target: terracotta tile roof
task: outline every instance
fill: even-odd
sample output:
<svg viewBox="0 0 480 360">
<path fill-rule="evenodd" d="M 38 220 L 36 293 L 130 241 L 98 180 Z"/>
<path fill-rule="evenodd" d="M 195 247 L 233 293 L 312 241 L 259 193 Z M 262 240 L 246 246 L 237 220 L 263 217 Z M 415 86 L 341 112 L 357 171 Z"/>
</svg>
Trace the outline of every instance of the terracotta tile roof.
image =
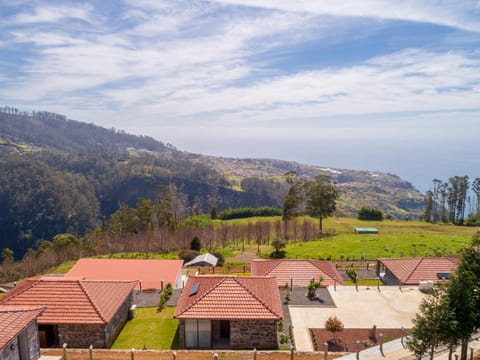
<svg viewBox="0 0 480 360">
<path fill-rule="evenodd" d="M 161 281 L 165 284 L 170 283 L 174 288 L 178 276 L 183 264 L 183 260 L 144 259 L 101 259 L 83 258 L 78 261 L 66 275 L 70 277 L 81 277 L 90 280 L 140 280 L 142 289 L 157 289 L 161 288 Z"/>
<path fill-rule="evenodd" d="M 135 281 L 90 281 L 68 278 L 56 278 L 49 277 L 38 279 L 27 279 L 0 299 L 0 304 L 16 306 L 42 306 L 46 308 L 38 320 L 38 324 L 89 324 L 108 323 L 121 305 L 129 295 L 136 285 Z"/>
<path fill-rule="evenodd" d="M 274 277 L 246 277 L 224 276 L 195 276 L 189 278 L 180 298 L 174 316 L 175 318 L 186 319 L 249 319 L 278 320 L 283 318 L 282 308 L 276 283 Z"/>
<path fill-rule="evenodd" d="M 33 321 L 44 311 L 44 307 L 8 306 L 0 305 L 0 349 L 4 347 L 14 338 L 18 335 Z"/>
<path fill-rule="evenodd" d="M 274 276 L 277 280 L 277 286 L 284 286 L 287 281 L 290 285 L 290 280 L 293 279 L 293 286 L 307 286 L 313 277 L 317 281 L 321 275 L 324 279 L 321 285 L 334 285 L 335 281 L 339 285 L 343 285 L 343 280 L 341 276 L 338 272 L 335 266 L 331 261 L 315 260 L 278 259 L 272 260 L 253 260 L 251 263 L 251 274 L 254 276 Z"/>
<path fill-rule="evenodd" d="M 435 283 L 441 281 L 437 276 L 438 273 L 452 273 L 459 263 L 459 259 L 451 257 L 439 257 L 437 258 L 408 258 L 394 259 L 386 258 L 378 259 L 397 279 L 401 280 L 403 284 L 412 285 L 418 284 L 422 280 L 429 280 L 435 282 Z"/>
</svg>

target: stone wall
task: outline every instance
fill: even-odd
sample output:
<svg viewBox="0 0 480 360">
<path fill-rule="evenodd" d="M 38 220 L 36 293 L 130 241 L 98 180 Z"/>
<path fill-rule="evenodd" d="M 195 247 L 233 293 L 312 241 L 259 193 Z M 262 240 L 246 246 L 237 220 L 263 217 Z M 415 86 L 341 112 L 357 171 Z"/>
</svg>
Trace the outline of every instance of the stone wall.
<svg viewBox="0 0 480 360">
<path fill-rule="evenodd" d="M 107 325 L 105 331 L 105 344 L 108 349 L 113 343 L 122 329 L 126 321 L 127 321 L 130 307 L 134 304 L 134 295 L 133 291 L 132 291 Z"/>
<path fill-rule="evenodd" d="M 26 329 L 27 333 L 27 343 L 29 355 L 29 359 L 38 359 L 40 356 L 40 349 L 37 320 L 36 322 L 36 320 L 32 322 L 31 322 Z"/>
<path fill-rule="evenodd" d="M 39 359 L 40 355 L 40 350 L 38 334 L 38 330 L 36 321 L 32 321 L 27 327 L 22 334 L 26 337 L 26 342 L 28 349 L 26 349 L 28 353 L 29 359 L 34 360 Z M 4 348 L 0 349 L 0 359 L 5 360 L 16 360 L 20 359 L 20 354 L 18 345 L 20 341 L 20 335 L 11 340 Z M 13 349 L 10 348 L 12 345 Z"/>
<path fill-rule="evenodd" d="M 250 349 L 254 348 L 261 349 L 274 349 L 278 347 L 277 336 L 277 321 L 273 320 L 231 320 L 230 327 L 230 347 L 233 349 Z"/>
<path fill-rule="evenodd" d="M 133 290 L 118 310 L 108 324 L 58 324 L 58 340 L 59 346 L 62 346 L 65 342 L 69 348 L 88 348 L 91 344 L 95 348 L 106 348 L 110 347 L 122 329 L 128 317 L 129 309 L 134 300 Z"/>
<path fill-rule="evenodd" d="M 58 324 L 58 334 L 59 346 L 62 346 L 65 342 L 69 348 L 88 348 L 91 344 L 95 348 L 106 348 L 105 324 Z"/>
<path fill-rule="evenodd" d="M 15 346 L 16 342 L 16 338 L 15 338 L 9 342 L 6 346 L 0 349 L 0 359 L 5 360 L 17 360 L 20 358 L 17 346 Z M 13 343 L 14 348 L 12 351 L 10 347 Z"/>
<path fill-rule="evenodd" d="M 273 320 L 230 320 L 230 349 L 253 349 L 254 347 L 258 349 L 274 349 L 278 348 L 277 333 L 277 321 Z M 179 319 L 179 348 L 185 348 L 185 319 Z M 219 335 L 219 329 L 216 329 L 215 322 L 213 320 L 212 329 L 212 337 L 214 341 Z"/>
</svg>

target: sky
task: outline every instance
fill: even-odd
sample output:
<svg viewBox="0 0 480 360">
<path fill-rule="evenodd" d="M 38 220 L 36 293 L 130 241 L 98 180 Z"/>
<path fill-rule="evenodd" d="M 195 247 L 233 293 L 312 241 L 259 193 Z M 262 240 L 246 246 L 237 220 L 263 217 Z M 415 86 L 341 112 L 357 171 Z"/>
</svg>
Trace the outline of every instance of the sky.
<svg viewBox="0 0 480 360">
<path fill-rule="evenodd" d="M 468 174 L 472 179 L 480 176 L 480 1 L 410 0 L 397 1 L 363 0 L 220 0 L 216 1 L 150 0 L 84 1 L 0 0 L 0 105 L 14 106 L 22 110 L 45 110 L 63 114 L 70 118 L 132 133 L 148 135 L 186 151 L 232 157 L 268 157 L 330 167 L 385 171 L 402 176 L 423 191 L 428 189 L 432 179 Z"/>
</svg>

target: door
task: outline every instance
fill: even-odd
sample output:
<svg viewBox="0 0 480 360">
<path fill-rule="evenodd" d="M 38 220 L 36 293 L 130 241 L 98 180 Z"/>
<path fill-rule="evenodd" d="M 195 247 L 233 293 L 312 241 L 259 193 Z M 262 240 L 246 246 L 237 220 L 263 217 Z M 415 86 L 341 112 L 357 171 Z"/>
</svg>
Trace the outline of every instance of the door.
<svg viewBox="0 0 480 360">
<path fill-rule="evenodd" d="M 223 339 L 229 339 L 230 337 L 230 321 L 228 320 L 221 320 L 220 323 L 220 338 Z"/>
<path fill-rule="evenodd" d="M 212 338 L 211 329 L 211 320 L 206 320 L 186 319 L 185 322 L 185 347 L 190 348 L 211 348 L 211 336 Z"/>
<path fill-rule="evenodd" d="M 40 346 L 42 348 L 46 348 L 53 347 L 57 345 L 58 345 L 57 329 L 55 325 L 40 325 L 39 323 L 38 327 Z"/>
</svg>

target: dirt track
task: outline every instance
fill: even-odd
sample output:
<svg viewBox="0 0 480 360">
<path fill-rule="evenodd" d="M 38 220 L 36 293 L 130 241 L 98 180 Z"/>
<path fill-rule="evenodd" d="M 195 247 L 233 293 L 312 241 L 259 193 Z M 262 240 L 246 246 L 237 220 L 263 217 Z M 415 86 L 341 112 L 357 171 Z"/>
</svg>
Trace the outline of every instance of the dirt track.
<svg viewBox="0 0 480 360">
<path fill-rule="evenodd" d="M 93 350 L 93 360 L 132 360 L 132 355 L 130 351 L 110 350 Z M 143 351 L 139 350 L 134 353 L 133 360 L 170 360 L 175 359 L 171 351 Z M 213 359 L 213 355 L 215 351 L 188 351 L 177 350 L 176 360 L 202 360 Z M 216 351 L 220 360 L 254 360 L 252 351 Z M 257 351 L 256 360 L 291 360 L 289 351 Z M 67 351 L 67 360 L 89 360 L 89 353 L 87 349 L 83 350 L 72 349 Z M 318 352 L 305 353 L 295 352 L 293 358 L 295 360 L 313 360 L 324 359 L 323 354 Z M 42 350 L 42 355 L 56 355 L 61 356 L 63 352 L 59 349 L 54 350 Z M 328 360 L 331 360 L 341 355 L 329 354 Z"/>
</svg>

